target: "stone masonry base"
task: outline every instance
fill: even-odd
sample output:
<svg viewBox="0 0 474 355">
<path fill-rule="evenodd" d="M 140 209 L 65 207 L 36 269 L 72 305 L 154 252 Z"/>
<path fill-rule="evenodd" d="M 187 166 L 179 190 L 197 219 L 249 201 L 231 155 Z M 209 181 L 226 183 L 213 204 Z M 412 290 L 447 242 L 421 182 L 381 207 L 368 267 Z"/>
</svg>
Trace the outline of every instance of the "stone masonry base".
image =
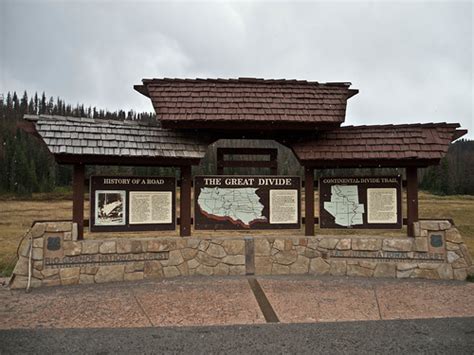
<svg viewBox="0 0 474 355">
<path fill-rule="evenodd" d="M 325 236 L 308 237 L 298 236 L 279 237 L 183 238 L 179 237 L 161 238 L 87 240 L 77 241 L 77 226 L 70 222 L 53 222 L 35 223 L 20 249 L 20 255 L 10 283 L 10 288 L 25 288 L 27 284 L 30 252 L 32 246 L 31 286 L 71 285 L 147 279 L 152 278 L 197 275 L 244 275 L 248 274 L 269 275 L 303 274 L 378 277 L 448 279 L 465 280 L 468 274 L 474 274 L 471 257 L 458 230 L 447 221 L 422 221 L 415 224 L 416 238 L 401 237 Z"/>
</svg>

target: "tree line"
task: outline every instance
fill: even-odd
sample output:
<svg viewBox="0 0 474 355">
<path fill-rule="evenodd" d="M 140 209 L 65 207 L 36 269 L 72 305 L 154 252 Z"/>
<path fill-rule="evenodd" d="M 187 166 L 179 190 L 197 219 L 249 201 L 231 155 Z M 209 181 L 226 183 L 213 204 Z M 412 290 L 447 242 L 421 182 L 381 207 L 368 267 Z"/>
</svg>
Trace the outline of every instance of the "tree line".
<svg viewBox="0 0 474 355">
<path fill-rule="evenodd" d="M 0 95 L 0 193 L 28 195 L 34 192 L 49 192 L 58 187 L 71 187 L 72 171 L 70 166 L 59 166 L 44 146 L 38 143 L 37 139 L 18 129 L 16 125 L 22 118 L 24 114 L 40 114 L 118 120 L 129 120 L 149 122 L 156 120 L 155 114 L 147 112 L 138 113 L 132 110 L 127 112 L 122 110 L 110 111 L 80 104 L 72 105 L 59 98 L 47 97 L 44 91 L 40 96 L 36 93 L 30 97 L 26 90 L 20 98 L 16 92 L 9 92 L 5 95 Z M 419 181 L 422 189 L 438 194 L 467 194 L 474 195 L 474 141 L 466 140 L 460 140 L 450 145 L 447 156 L 443 158 L 440 165 L 420 170 Z M 216 174 L 216 147 L 278 148 L 278 174 L 302 176 L 303 170 L 291 150 L 274 141 L 242 140 L 221 140 L 210 146 L 206 155 L 199 166 L 193 168 L 193 174 Z M 87 175 L 96 174 L 125 175 L 161 175 L 176 176 L 180 173 L 175 168 L 111 166 L 87 166 Z M 403 169 L 333 169 L 316 172 L 316 176 L 403 174 Z M 268 174 L 268 170 L 256 168 L 239 169 L 230 168 L 225 170 L 225 174 Z M 259 160 L 259 156 L 246 156 L 250 160 Z"/>
</svg>

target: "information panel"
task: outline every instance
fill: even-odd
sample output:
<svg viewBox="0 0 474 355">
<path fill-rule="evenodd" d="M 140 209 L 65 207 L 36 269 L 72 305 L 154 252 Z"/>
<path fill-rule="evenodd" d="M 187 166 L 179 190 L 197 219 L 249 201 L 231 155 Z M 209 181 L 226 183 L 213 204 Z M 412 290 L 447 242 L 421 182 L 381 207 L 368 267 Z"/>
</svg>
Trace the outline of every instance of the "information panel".
<svg viewBox="0 0 474 355">
<path fill-rule="evenodd" d="M 368 229 L 398 229 L 402 228 L 402 221 L 401 192 L 402 182 L 400 176 L 396 176 L 386 177 L 324 177 L 319 180 L 320 212 L 320 228 L 345 228 Z"/>
<path fill-rule="evenodd" d="M 301 215 L 300 192 L 301 181 L 299 177 L 285 176 L 197 176 L 194 181 L 195 193 L 195 208 L 195 229 L 202 230 L 288 229 L 299 229 L 301 225 Z"/>
<path fill-rule="evenodd" d="M 176 216 L 175 212 L 176 206 L 176 178 L 166 177 L 91 176 L 90 181 L 90 232 L 111 231 L 135 231 L 158 230 L 174 230 L 176 226 Z"/>
</svg>

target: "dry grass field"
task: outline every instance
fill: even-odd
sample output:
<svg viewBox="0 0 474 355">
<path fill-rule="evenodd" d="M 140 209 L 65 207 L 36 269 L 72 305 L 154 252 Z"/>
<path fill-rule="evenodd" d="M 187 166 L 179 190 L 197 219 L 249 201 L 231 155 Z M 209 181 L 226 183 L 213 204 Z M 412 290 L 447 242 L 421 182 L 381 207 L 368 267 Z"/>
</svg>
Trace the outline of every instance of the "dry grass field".
<svg viewBox="0 0 474 355">
<path fill-rule="evenodd" d="M 71 219 L 72 211 L 72 201 L 61 196 L 39 195 L 30 200 L 5 199 L 0 201 L 0 276 L 10 274 L 16 259 L 16 250 L 18 244 L 34 220 L 48 220 Z M 474 196 L 437 196 L 421 192 L 420 197 L 420 218 L 433 218 L 437 219 L 452 218 L 461 232 L 472 254 L 474 254 Z M 178 231 L 174 232 L 99 233 L 85 234 L 85 238 L 105 238 L 125 236 L 130 237 L 156 237 L 170 235 L 178 236 Z M 401 231 L 377 231 L 361 230 L 357 231 L 341 230 L 323 230 L 317 229 L 316 234 L 351 234 L 355 233 L 366 235 L 398 235 L 405 233 L 405 229 Z M 303 230 L 298 231 L 283 231 L 271 232 L 267 231 L 257 232 L 241 231 L 223 232 L 209 232 L 201 231 L 193 233 L 193 235 L 203 237 L 212 234 L 221 236 L 225 235 L 262 234 L 303 234 Z M 85 211 L 85 216 L 88 216 L 89 206 L 86 200 Z"/>
</svg>

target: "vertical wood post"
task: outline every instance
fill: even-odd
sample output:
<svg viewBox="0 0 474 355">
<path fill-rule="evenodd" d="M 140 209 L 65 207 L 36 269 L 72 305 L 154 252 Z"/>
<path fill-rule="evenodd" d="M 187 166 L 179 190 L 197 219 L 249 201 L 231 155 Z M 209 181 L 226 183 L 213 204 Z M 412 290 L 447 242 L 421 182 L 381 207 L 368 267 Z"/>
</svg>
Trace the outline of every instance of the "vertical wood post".
<svg viewBox="0 0 474 355">
<path fill-rule="evenodd" d="M 191 236 L 191 167 L 189 164 L 188 166 L 183 166 L 180 168 L 181 176 L 180 203 L 180 236 Z"/>
<path fill-rule="evenodd" d="M 314 212 L 314 169 L 313 167 L 305 167 L 305 236 L 314 236 L 314 223 L 315 225 Z"/>
<path fill-rule="evenodd" d="M 83 240 L 84 224 L 84 195 L 85 173 L 85 164 L 75 164 L 73 168 L 73 222 L 77 224 L 78 240 Z"/>
<path fill-rule="evenodd" d="M 419 220 L 418 211 L 418 186 L 417 167 L 406 167 L 407 189 L 407 233 L 409 237 L 414 237 L 414 227 L 413 223 Z"/>
</svg>

